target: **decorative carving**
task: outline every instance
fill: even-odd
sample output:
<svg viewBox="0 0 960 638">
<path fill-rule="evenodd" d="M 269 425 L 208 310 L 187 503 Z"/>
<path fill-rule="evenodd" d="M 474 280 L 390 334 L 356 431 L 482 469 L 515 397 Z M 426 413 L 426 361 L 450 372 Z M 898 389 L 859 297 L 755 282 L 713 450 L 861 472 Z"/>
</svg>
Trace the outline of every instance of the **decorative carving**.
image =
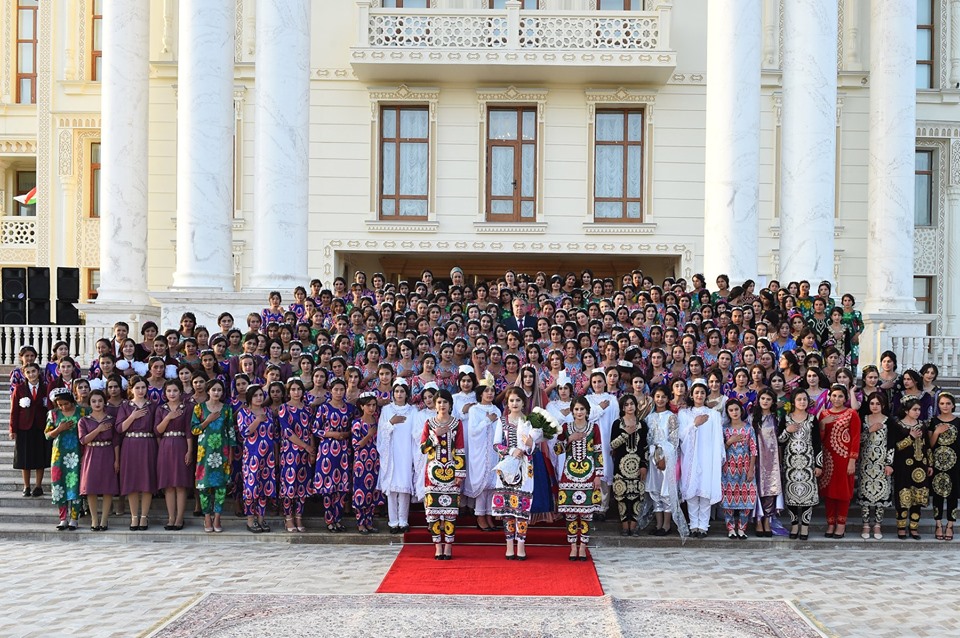
<svg viewBox="0 0 960 638">
<path fill-rule="evenodd" d="M 476 233 L 481 234 L 545 234 L 547 227 L 547 223 L 525 223 L 511 224 L 480 222 L 475 222 L 473 226 Z"/>
<path fill-rule="evenodd" d="M 933 216 L 934 225 L 930 227 L 916 227 L 914 235 L 914 273 L 933 275 L 937 299 L 942 301 L 935 304 L 934 312 L 937 316 L 936 324 L 941 332 L 946 325 L 945 320 L 946 303 L 941 300 L 947 299 L 946 265 L 947 261 L 947 227 L 946 218 L 947 204 L 946 197 L 949 172 L 948 165 L 948 139 L 918 139 L 915 147 L 934 149 L 934 192 L 935 196 Z"/>
<path fill-rule="evenodd" d="M 582 225 L 582 232 L 587 235 L 651 235 L 655 233 L 657 225 L 653 223 L 600 224 L 587 222 Z"/>
<path fill-rule="evenodd" d="M 235 21 L 235 62 L 240 63 L 243 58 L 244 23 L 243 19 L 244 13 L 244 0 L 236 0 Z"/>
<path fill-rule="evenodd" d="M 99 267 L 99 238 L 100 224 L 99 219 L 93 219 L 89 217 L 89 211 L 84 209 L 89 195 L 86 173 L 89 163 L 89 144 L 94 140 L 100 140 L 100 130 L 88 129 L 78 131 L 74 137 L 74 155 L 77 159 L 76 182 L 74 205 L 75 259 L 78 266 L 87 267 Z"/>
<path fill-rule="evenodd" d="M 779 0 L 778 5 L 778 34 L 777 45 L 778 53 L 777 57 L 778 63 L 778 68 L 782 70 L 784 54 L 784 0 Z"/>
<path fill-rule="evenodd" d="M 99 114 L 86 114 L 82 115 L 75 115 L 68 117 L 61 117 L 57 118 L 57 126 L 60 128 L 94 128 L 99 129 L 101 126 L 101 119 Z"/>
<path fill-rule="evenodd" d="M 953 138 L 950 145 L 951 150 L 950 169 L 950 184 L 953 186 L 960 186 L 960 139 Z"/>
<path fill-rule="evenodd" d="M 844 56 L 844 44 L 845 0 L 838 0 L 837 37 L 837 42 L 836 46 L 837 52 L 837 70 L 839 71 L 843 69 Z"/>
<path fill-rule="evenodd" d="M 3 104 L 8 104 L 14 102 L 10 90 L 13 84 L 9 76 L 10 72 L 13 68 L 13 64 L 11 56 L 11 51 L 15 48 L 9 45 L 1 47 L 3 50 L 3 57 L 2 66 L 0 66 L 0 85 L 2 93 L 0 100 Z M 12 17 L 14 10 L 10 3 L 6 3 L 0 10 L 3 16 L 3 34 L 5 39 L 15 37 L 13 32 Z"/>
<path fill-rule="evenodd" d="M 504 89 L 481 88 L 477 90 L 480 118 L 481 122 L 485 122 L 487 103 L 536 103 L 538 107 L 538 119 L 542 124 L 546 97 L 548 93 L 548 89 L 538 89 L 518 88 L 512 85 Z"/>
<path fill-rule="evenodd" d="M 520 47 L 524 49 L 595 50 L 606 50 L 652 51 L 660 49 L 660 16 L 647 14 L 634 17 L 604 17 L 600 14 L 593 16 L 550 16 L 533 14 L 521 17 Z"/>
<path fill-rule="evenodd" d="M 51 96 L 53 76 L 51 44 L 54 40 L 52 25 L 52 14 L 54 9 L 51 2 L 40 2 L 38 12 L 37 92 L 36 110 L 37 114 L 36 167 L 37 184 L 51 184 L 52 130 L 51 122 L 53 105 Z M 50 219 L 51 197 L 40 197 L 36 206 L 37 231 L 36 236 L 36 265 L 41 267 L 50 266 Z"/>
<path fill-rule="evenodd" d="M 21 265 L 27 263 L 35 263 L 37 258 L 37 252 L 35 248 L 14 248 L 0 247 L 0 263 L 7 264 L 14 264 Z"/>
<path fill-rule="evenodd" d="M 37 141 L 28 139 L 16 140 L 7 140 L 0 140 L 0 153 L 7 154 L 20 154 L 33 155 L 37 154 Z"/>
<path fill-rule="evenodd" d="M 67 176 L 73 174 L 73 164 L 72 143 L 73 131 L 69 129 L 62 129 L 59 134 L 59 176 Z"/>
<path fill-rule="evenodd" d="M 21 246 L 34 246 L 36 243 L 36 232 L 37 222 L 35 217 L 21 216 L 14 217 L 5 217 L 0 220 L 0 242 L 5 248 Z"/>
<path fill-rule="evenodd" d="M 245 251 L 246 242 L 243 240 L 235 240 L 232 241 L 232 252 L 233 268 L 235 280 L 235 285 L 237 290 L 242 290 L 242 267 L 243 255 Z"/>
<path fill-rule="evenodd" d="M 174 33 L 173 22 L 175 13 L 174 0 L 164 0 L 163 11 L 163 27 L 161 41 L 161 54 L 172 54 Z"/>
<path fill-rule="evenodd" d="M 656 94 L 647 92 L 628 89 L 621 87 L 614 90 L 603 89 L 599 90 L 589 88 L 585 91 L 588 113 L 588 122 L 594 125 L 596 104 L 634 104 L 643 105 L 646 111 L 651 111 L 656 102 Z M 653 112 L 644 114 L 650 116 Z"/>
<path fill-rule="evenodd" d="M 440 90 L 438 88 L 426 87 L 414 87 L 412 88 L 405 84 L 400 84 L 396 88 L 382 87 L 372 87 L 369 91 L 370 99 L 374 102 L 400 101 L 407 102 L 438 102 Z"/>
<path fill-rule="evenodd" d="M 368 232 L 383 233 L 436 233 L 439 229 L 439 223 L 410 222 L 410 223 L 389 222 L 367 221 L 366 225 Z"/>
<path fill-rule="evenodd" d="M 318 69 L 312 74 L 317 78 L 323 80 L 357 79 L 352 69 L 338 68 L 328 69 Z"/>
<path fill-rule="evenodd" d="M 950 38 L 945 36 L 947 32 L 948 18 L 949 2 L 942 0 L 938 3 L 940 10 L 939 23 L 942 35 L 938 38 L 940 42 L 939 61 L 935 63 L 940 68 L 940 83 L 939 88 L 942 90 L 951 88 L 948 83 L 948 75 L 951 66 L 949 50 L 950 42 Z M 938 325 L 943 326 L 943 317 L 941 315 Z"/>
</svg>

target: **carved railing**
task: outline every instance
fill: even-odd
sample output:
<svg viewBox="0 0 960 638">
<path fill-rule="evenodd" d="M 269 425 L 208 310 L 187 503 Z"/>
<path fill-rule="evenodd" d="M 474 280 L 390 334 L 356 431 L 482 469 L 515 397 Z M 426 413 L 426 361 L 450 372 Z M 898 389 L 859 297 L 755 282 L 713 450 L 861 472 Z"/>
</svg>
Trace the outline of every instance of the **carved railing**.
<svg viewBox="0 0 960 638">
<path fill-rule="evenodd" d="M 0 245 L 11 247 L 28 247 L 35 246 L 36 242 L 36 226 L 37 222 L 35 217 L 21 216 L 5 216 L 0 218 Z"/>
</svg>

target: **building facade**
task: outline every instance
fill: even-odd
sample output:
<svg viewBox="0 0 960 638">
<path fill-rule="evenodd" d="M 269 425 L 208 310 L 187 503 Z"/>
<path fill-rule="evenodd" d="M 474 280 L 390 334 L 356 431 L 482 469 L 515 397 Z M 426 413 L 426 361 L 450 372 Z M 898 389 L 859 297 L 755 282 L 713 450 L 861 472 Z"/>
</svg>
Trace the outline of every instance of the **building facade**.
<svg viewBox="0 0 960 638">
<path fill-rule="evenodd" d="M 213 0 L 196 3 L 174 0 L 2 0 L 0 14 L 4 44 L 0 70 L 0 168 L 2 172 L 0 266 L 80 267 L 85 301 L 89 320 L 161 307 L 165 321 L 187 307 L 243 307 L 259 304 L 263 291 L 362 269 L 397 279 L 459 264 L 469 273 L 492 278 L 508 267 L 526 271 L 590 269 L 611 276 L 637 267 L 654 276 L 730 273 L 731 278 L 829 278 L 873 311 L 930 313 L 932 334 L 960 333 L 960 1 L 760 0 Z M 22 207 L 12 198 L 37 186 L 38 204 Z M 883 185 L 903 183 L 908 161 L 910 190 L 884 192 Z M 882 145 L 907 131 L 909 150 Z"/>
</svg>

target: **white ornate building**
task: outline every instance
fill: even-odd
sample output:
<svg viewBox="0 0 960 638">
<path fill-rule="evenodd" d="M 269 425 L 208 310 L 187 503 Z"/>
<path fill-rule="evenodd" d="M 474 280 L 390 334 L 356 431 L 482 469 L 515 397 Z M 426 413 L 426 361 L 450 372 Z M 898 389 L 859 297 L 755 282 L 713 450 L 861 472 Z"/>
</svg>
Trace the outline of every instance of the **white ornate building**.
<svg viewBox="0 0 960 638">
<path fill-rule="evenodd" d="M 592 269 L 607 275 L 638 267 L 655 276 L 729 273 L 732 279 L 833 279 L 890 335 L 926 329 L 916 309 L 933 314 L 933 334 L 960 333 L 960 0 L 222 0 L 1 0 L 0 20 L 4 41 L 0 71 L 0 155 L 3 161 L 1 265 L 77 266 L 93 303 L 85 308 L 89 322 L 180 311 L 258 308 L 265 291 L 361 268 L 409 278 L 428 265 L 442 271 L 456 263 L 470 273 L 492 276 L 510 266 L 526 270 Z M 37 184 L 38 205 L 21 208 L 12 198 Z"/>
</svg>

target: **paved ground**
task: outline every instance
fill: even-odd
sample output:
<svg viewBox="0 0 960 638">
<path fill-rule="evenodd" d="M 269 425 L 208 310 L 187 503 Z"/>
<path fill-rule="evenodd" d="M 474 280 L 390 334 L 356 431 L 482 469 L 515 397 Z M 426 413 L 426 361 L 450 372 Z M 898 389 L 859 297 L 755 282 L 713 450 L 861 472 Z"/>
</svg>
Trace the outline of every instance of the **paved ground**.
<svg viewBox="0 0 960 638">
<path fill-rule="evenodd" d="M 373 593 L 399 547 L 309 546 L 250 543 L 211 546 L 206 544 L 119 544 L 92 541 L 74 544 L 8 541 L 4 547 L 0 589 L 6 594 L 0 618 L 0 636 L 82 635 L 127 637 L 149 632 L 202 592 L 323 593 Z M 875 551 L 795 552 L 733 547 L 729 550 L 612 548 L 595 550 L 598 573 L 607 593 L 617 597 L 640 598 L 788 599 L 811 611 L 836 636 L 960 636 L 960 591 L 957 587 L 954 553 Z"/>
</svg>

